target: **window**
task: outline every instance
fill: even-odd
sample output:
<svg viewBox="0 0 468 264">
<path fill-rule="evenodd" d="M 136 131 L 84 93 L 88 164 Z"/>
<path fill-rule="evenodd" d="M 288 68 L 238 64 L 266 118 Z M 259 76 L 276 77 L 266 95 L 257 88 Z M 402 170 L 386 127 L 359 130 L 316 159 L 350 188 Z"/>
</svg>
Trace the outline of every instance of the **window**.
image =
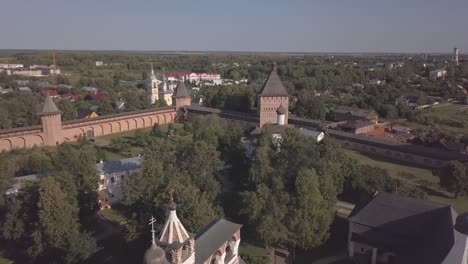
<svg viewBox="0 0 468 264">
<path fill-rule="evenodd" d="M 113 177 L 111 177 L 111 182 L 112 184 L 115 183 L 115 178 Z"/>
</svg>

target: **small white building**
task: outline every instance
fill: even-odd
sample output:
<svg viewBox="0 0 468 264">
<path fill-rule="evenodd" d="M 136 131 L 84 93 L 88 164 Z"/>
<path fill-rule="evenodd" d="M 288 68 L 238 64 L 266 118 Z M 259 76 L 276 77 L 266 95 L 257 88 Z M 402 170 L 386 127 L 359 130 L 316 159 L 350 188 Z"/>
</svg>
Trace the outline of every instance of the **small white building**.
<svg viewBox="0 0 468 264">
<path fill-rule="evenodd" d="M 429 77 L 432 79 L 435 79 L 445 77 L 447 74 L 447 70 L 443 69 L 438 69 L 436 70 L 430 71 Z"/>
<path fill-rule="evenodd" d="M 299 131 L 302 135 L 308 138 L 313 138 L 316 142 L 320 142 L 324 139 L 325 135 L 324 132 L 320 131 L 315 131 L 307 129 L 301 128 L 300 127 Z"/>
<path fill-rule="evenodd" d="M 385 80 L 373 79 L 369 81 L 370 86 L 371 85 L 374 85 L 379 86 L 385 84 Z"/>
<path fill-rule="evenodd" d="M 133 157 L 125 159 L 106 162 L 103 162 L 96 164 L 96 168 L 99 178 L 99 188 L 98 186 L 99 201 L 103 207 L 110 206 L 110 204 L 120 203 L 123 198 L 124 184 L 125 178 L 133 174 L 138 172 L 142 164 L 142 157 Z"/>
</svg>

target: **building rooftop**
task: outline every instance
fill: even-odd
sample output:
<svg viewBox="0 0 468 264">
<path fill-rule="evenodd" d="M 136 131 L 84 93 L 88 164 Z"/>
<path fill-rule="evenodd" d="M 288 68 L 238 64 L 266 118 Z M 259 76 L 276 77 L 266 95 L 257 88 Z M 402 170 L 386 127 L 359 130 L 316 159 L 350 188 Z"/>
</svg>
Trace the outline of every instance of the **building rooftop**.
<svg viewBox="0 0 468 264">
<path fill-rule="evenodd" d="M 142 158 L 140 157 L 134 157 L 130 158 L 119 160 L 110 161 L 96 164 L 96 169 L 99 174 L 109 174 L 117 172 L 135 170 L 140 168 L 142 164 Z"/>
<path fill-rule="evenodd" d="M 175 92 L 174 97 L 179 98 L 183 98 L 190 97 L 183 81 L 179 81 L 176 87 L 176 91 Z"/>
<path fill-rule="evenodd" d="M 281 80 L 277 73 L 277 67 L 275 63 L 271 72 L 263 87 L 259 96 L 289 96 L 288 93 Z"/>
<path fill-rule="evenodd" d="M 216 251 L 238 231 L 242 226 L 224 219 L 220 219 L 213 221 L 209 224 L 195 236 L 195 263 L 204 263 L 210 256 L 214 255 Z"/>
<path fill-rule="evenodd" d="M 382 250 L 387 250 L 396 253 L 396 259 L 397 263 L 425 263 L 429 264 L 434 263 L 442 263 L 454 245 L 455 240 L 454 225 L 457 215 L 455 211 L 449 206 L 429 202 L 417 199 L 384 193 L 379 193 L 366 202 L 355 207 L 349 217 L 351 237 L 353 241 L 359 242 L 374 246 Z"/>
<path fill-rule="evenodd" d="M 53 101 L 50 95 L 46 95 L 46 96 L 43 108 L 40 114 L 41 115 L 45 115 L 60 114 L 61 112 Z"/>
</svg>

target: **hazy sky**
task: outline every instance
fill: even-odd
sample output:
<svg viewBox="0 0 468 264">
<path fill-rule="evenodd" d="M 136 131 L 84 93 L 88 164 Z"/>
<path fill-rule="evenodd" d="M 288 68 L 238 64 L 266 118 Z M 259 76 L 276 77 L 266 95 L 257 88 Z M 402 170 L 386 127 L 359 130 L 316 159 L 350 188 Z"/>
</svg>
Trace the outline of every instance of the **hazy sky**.
<svg viewBox="0 0 468 264">
<path fill-rule="evenodd" d="M 468 0 L 228 0 L 162 0 L 0 0 L 0 49 L 76 49 L 129 50 L 190 50 L 213 51 L 281 51 L 326 52 L 449 52 L 456 44 L 464 54 L 468 52 Z"/>
</svg>

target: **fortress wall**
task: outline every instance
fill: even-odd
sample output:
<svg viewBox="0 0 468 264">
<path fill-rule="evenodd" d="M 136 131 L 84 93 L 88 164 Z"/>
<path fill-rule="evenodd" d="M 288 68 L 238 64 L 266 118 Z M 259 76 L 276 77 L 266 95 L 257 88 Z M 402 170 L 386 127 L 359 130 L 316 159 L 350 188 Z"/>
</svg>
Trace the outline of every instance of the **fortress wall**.
<svg viewBox="0 0 468 264">
<path fill-rule="evenodd" d="M 360 152 L 374 155 L 395 160 L 420 166 L 432 168 L 439 168 L 447 164 L 449 161 L 431 158 L 415 154 L 406 153 L 406 152 L 386 148 L 382 147 L 372 146 L 365 144 L 355 142 L 343 141 L 339 141 L 340 145 L 344 148 Z"/>
<path fill-rule="evenodd" d="M 156 123 L 163 124 L 175 122 L 176 118 L 176 113 L 175 108 L 169 107 L 168 108 L 130 112 L 128 113 L 104 116 L 96 118 L 62 122 L 61 130 L 54 131 L 59 143 L 76 141 L 81 138 L 90 138 L 103 136 L 132 130 L 151 127 Z M 0 151 L 8 151 L 19 148 L 31 148 L 34 146 L 40 146 L 44 145 L 42 126 L 34 126 L 32 127 L 20 128 L 0 131 Z"/>
</svg>

